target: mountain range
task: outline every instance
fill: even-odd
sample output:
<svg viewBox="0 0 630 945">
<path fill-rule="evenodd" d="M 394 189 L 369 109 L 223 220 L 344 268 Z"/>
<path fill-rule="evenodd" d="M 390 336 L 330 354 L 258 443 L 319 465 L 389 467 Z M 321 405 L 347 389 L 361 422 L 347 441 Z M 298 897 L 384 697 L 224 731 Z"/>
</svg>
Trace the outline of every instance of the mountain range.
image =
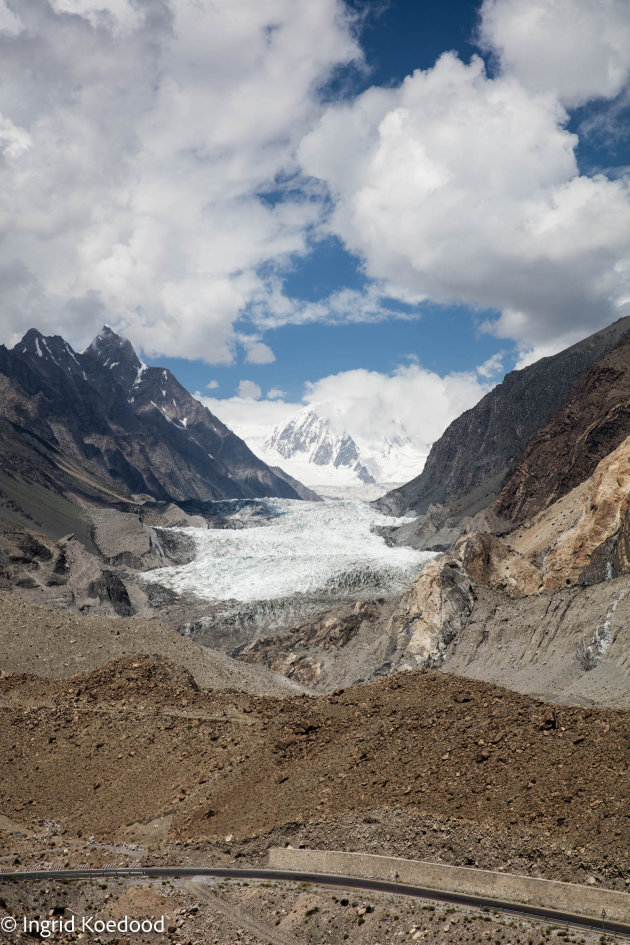
<svg viewBox="0 0 630 945">
<path fill-rule="evenodd" d="M 0 498 L 7 515 L 19 518 L 24 488 L 31 488 L 31 501 L 38 487 L 74 504 L 107 505 L 122 501 L 200 502 L 273 496 L 298 499 L 301 487 L 279 470 L 272 470 L 252 453 L 248 446 L 181 386 L 169 370 L 143 365 L 129 342 L 106 325 L 86 350 L 78 354 L 60 336 L 46 337 L 31 328 L 11 351 L 0 345 L 0 395 L 3 401 L 0 422 Z M 60 501 L 47 509 L 41 505 L 39 526 L 57 533 L 69 530 Z"/>
<path fill-rule="evenodd" d="M 347 473 L 349 479 L 373 485 L 376 481 L 362 462 L 356 442 L 347 432 L 336 434 L 329 420 L 319 415 L 312 408 L 307 407 L 292 418 L 285 425 L 277 426 L 264 444 L 265 455 L 269 456 L 275 453 L 283 460 L 288 462 L 288 469 L 312 466 L 319 468 L 310 473 L 316 480 L 318 473 L 323 480 L 325 474 L 323 467 Z"/>
<path fill-rule="evenodd" d="M 173 595 L 146 571 L 199 559 L 191 534 L 168 526 L 269 530 L 263 503 L 239 498 L 209 502 L 204 498 L 292 489 L 161 369 L 144 367 L 129 344 L 107 329 L 80 355 L 60 340 L 29 332 L 11 353 L 0 348 L 0 489 L 0 735 L 6 763 L 0 783 L 6 849 L 24 870 L 54 864 L 155 861 L 191 864 L 261 862 L 269 843 L 382 853 L 586 884 L 586 890 L 626 892 L 629 872 L 627 754 L 630 731 L 630 318 L 559 354 L 513 374 L 444 432 L 421 475 L 380 500 L 383 508 L 415 517 L 401 527 L 382 530 L 388 544 L 410 543 L 437 551 L 408 587 L 394 596 L 329 597 L 316 615 L 264 636 L 260 609 L 247 610 L 246 645 L 234 645 L 234 612 L 222 613 L 208 600 L 199 609 L 192 594 Z M 331 937 L 310 891 L 299 887 L 299 910 L 290 916 L 284 888 L 264 884 L 270 897 L 252 928 L 270 942 L 275 934 Z M 390 898 L 361 915 L 342 898 L 336 940 L 391 941 L 401 930 L 399 913 L 384 939 L 382 919 L 394 912 Z M 173 888 L 157 900 L 145 885 L 103 889 L 102 908 L 172 910 Z M 228 938 L 186 926 L 189 940 L 242 941 L 242 917 L 262 892 L 237 886 L 241 900 L 211 897 L 237 924 Z M 446 910 L 431 941 L 481 940 L 489 930 Z M 23 885 L 6 883 L 0 913 L 18 914 L 29 900 Z M 331 534 L 338 537 L 341 505 L 292 507 L 305 518 L 324 511 Z M 326 430 L 312 421 L 312 439 L 279 438 L 280 449 L 326 444 Z M 188 897 L 173 922 L 176 938 L 200 908 Z M 87 900 L 82 886 L 72 901 L 65 886 L 61 908 L 81 914 Z M 498 938 L 523 941 L 523 922 L 502 926 Z M 290 568 L 291 549 L 281 543 L 276 568 Z M 302 527 L 296 553 L 319 536 Z M 210 646 L 198 646 L 198 629 L 211 626 Z M 231 574 L 240 561 L 226 554 L 219 559 Z M 322 455 L 330 461 L 346 455 L 339 444 Z M 257 533 L 242 532 L 247 556 Z M 526 932 L 538 944 L 550 933 Z"/>
<path fill-rule="evenodd" d="M 627 705 L 630 698 L 630 406 L 630 318 L 623 318 L 574 346 L 509 375 L 472 409 L 461 415 L 434 445 L 422 474 L 374 503 L 382 511 L 413 518 L 403 525 L 381 530 L 389 543 L 438 552 L 400 599 L 370 600 L 322 613 L 318 618 L 242 647 L 239 655 L 250 663 L 265 665 L 301 683 L 324 690 L 420 666 L 438 667 L 560 702 L 600 702 Z"/>
</svg>

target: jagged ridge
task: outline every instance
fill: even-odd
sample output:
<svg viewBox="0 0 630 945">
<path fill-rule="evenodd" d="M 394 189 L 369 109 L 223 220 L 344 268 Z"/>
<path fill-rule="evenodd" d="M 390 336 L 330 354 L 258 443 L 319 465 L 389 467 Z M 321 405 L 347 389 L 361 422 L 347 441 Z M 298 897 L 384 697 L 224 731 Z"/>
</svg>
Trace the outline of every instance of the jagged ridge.
<svg viewBox="0 0 630 945">
<path fill-rule="evenodd" d="M 12 351 L 0 346 L 0 390 L 2 394 L 3 418 L 18 446 L 8 446 L 9 437 L 3 438 L 3 453 L 0 462 L 9 473 L 15 471 L 15 452 L 27 442 L 38 455 L 24 460 L 22 474 L 62 493 L 68 492 L 68 464 L 73 465 L 72 487 L 92 497 L 100 492 L 101 500 L 109 488 L 117 495 L 142 495 L 161 500 L 209 500 L 271 496 L 299 499 L 296 490 L 253 454 L 246 444 L 182 387 L 169 370 L 143 365 L 130 343 L 106 326 L 85 352 L 77 354 L 60 336 L 48 337 L 31 328 Z"/>
</svg>

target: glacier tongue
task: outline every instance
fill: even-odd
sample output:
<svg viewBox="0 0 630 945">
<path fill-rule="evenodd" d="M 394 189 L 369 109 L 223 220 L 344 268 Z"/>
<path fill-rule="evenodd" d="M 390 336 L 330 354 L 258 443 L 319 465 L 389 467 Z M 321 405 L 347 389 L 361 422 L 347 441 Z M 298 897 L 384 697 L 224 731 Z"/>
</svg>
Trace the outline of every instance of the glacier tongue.
<svg viewBox="0 0 630 945">
<path fill-rule="evenodd" d="M 197 549 L 196 560 L 186 565 L 155 570 L 144 575 L 144 580 L 161 584 L 179 593 L 189 593 L 209 601 L 267 601 L 299 595 L 327 596 L 331 599 L 357 599 L 373 594 L 384 595 L 400 593 L 434 554 L 406 548 L 392 548 L 372 529 L 376 526 L 397 524 L 406 520 L 381 515 L 363 502 L 347 500 L 331 503 L 315 503 L 277 499 L 257 501 L 267 511 L 263 524 L 247 518 L 247 508 L 239 510 L 233 518 L 235 527 L 218 530 L 187 528 L 178 530 L 194 538 Z"/>
</svg>

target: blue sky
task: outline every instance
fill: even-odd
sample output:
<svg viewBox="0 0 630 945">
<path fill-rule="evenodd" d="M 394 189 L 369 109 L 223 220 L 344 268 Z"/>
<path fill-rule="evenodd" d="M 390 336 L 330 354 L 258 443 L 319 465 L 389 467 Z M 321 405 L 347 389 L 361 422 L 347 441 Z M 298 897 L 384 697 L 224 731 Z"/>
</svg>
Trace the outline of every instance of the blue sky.
<svg viewBox="0 0 630 945">
<path fill-rule="evenodd" d="M 14 343 L 30 324 L 83 346 L 105 321 L 130 338 L 149 363 L 164 365 L 238 432 L 271 425 L 306 402 L 319 404 L 357 436 L 403 428 L 423 450 L 460 411 L 473 404 L 504 372 L 564 347 L 626 313 L 630 293 L 630 8 L 625 0 L 446 0 L 440 4 L 401 0 L 169 0 L 0 0 L 0 179 L 4 239 L 0 245 L 0 305 L 4 343 Z"/>
<path fill-rule="evenodd" d="M 476 327 L 492 314 L 462 305 L 437 306 L 429 303 L 409 306 L 392 305 L 392 310 L 402 312 L 406 317 L 389 319 L 372 324 L 290 325 L 269 331 L 265 337 L 277 357 L 272 364 L 245 366 L 240 362 L 226 366 L 214 366 L 211 371 L 203 360 L 151 358 L 151 363 L 165 363 L 189 389 L 203 391 L 208 381 L 218 381 L 217 398 L 233 395 L 244 375 L 266 390 L 278 388 L 286 392 L 287 400 L 300 401 L 306 381 L 357 368 L 389 372 L 412 355 L 426 367 L 440 374 L 469 370 L 496 354 L 506 353 L 506 369 L 513 367 L 518 357 L 506 352 L 506 345 Z M 364 17 L 360 30 L 360 44 L 365 56 L 365 70 L 347 69 L 334 85 L 343 88 L 343 95 L 358 94 L 373 85 L 395 86 L 416 69 L 430 69 L 445 50 L 454 49 L 465 61 L 479 51 L 474 42 L 480 6 L 476 0 L 452 0 L 442 3 L 420 3 L 415 0 L 385 4 L 360 2 L 348 4 Z M 285 289 L 290 296 L 315 301 L 326 298 L 331 292 L 346 287 L 359 289 L 368 284 L 359 258 L 349 253 L 336 235 L 315 244 L 308 256 L 295 258 L 285 273 Z"/>
</svg>

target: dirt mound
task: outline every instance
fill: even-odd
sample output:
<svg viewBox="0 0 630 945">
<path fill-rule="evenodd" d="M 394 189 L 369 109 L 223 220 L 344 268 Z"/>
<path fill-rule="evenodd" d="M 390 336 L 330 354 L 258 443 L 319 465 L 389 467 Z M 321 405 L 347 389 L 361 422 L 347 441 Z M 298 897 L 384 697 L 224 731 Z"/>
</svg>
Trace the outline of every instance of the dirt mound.
<svg viewBox="0 0 630 945">
<path fill-rule="evenodd" d="M 622 711 L 551 706 L 491 685 L 431 671 L 414 671 L 326 696 L 278 699 L 198 690 L 189 676 L 163 661 L 129 658 L 69 681 L 26 678 L 0 680 L 0 751 L 5 761 L 0 782 L 0 804 L 7 817 L 26 825 L 55 820 L 68 830 L 110 839 L 134 837 L 134 830 L 165 817 L 171 841 L 220 843 L 227 834 L 241 840 L 320 822 L 333 823 L 350 816 L 356 822 L 380 809 L 422 822 L 433 819 L 471 836 L 491 832 L 495 849 L 518 847 L 519 841 L 564 844 L 605 865 L 611 880 L 622 877 L 630 865 L 626 839 L 630 830 L 630 783 L 626 759 L 630 742 L 630 715 Z"/>
<path fill-rule="evenodd" d="M 0 671 L 11 673 L 35 673 L 39 676 L 56 678 L 69 677 L 79 672 L 93 670 L 111 660 L 131 654 L 156 654 L 186 668 L 192 675 L 198 685 L 215 689 L 237 689 L 255 693 L 281 694 L 295 689 L 291 684 L 261 668 L 246 666 L 221 653 L 196 644 L 159 620 L 150 620 L 87 616 L 33 604 L 7 592 L 0 591 Z"/>
</svg>

